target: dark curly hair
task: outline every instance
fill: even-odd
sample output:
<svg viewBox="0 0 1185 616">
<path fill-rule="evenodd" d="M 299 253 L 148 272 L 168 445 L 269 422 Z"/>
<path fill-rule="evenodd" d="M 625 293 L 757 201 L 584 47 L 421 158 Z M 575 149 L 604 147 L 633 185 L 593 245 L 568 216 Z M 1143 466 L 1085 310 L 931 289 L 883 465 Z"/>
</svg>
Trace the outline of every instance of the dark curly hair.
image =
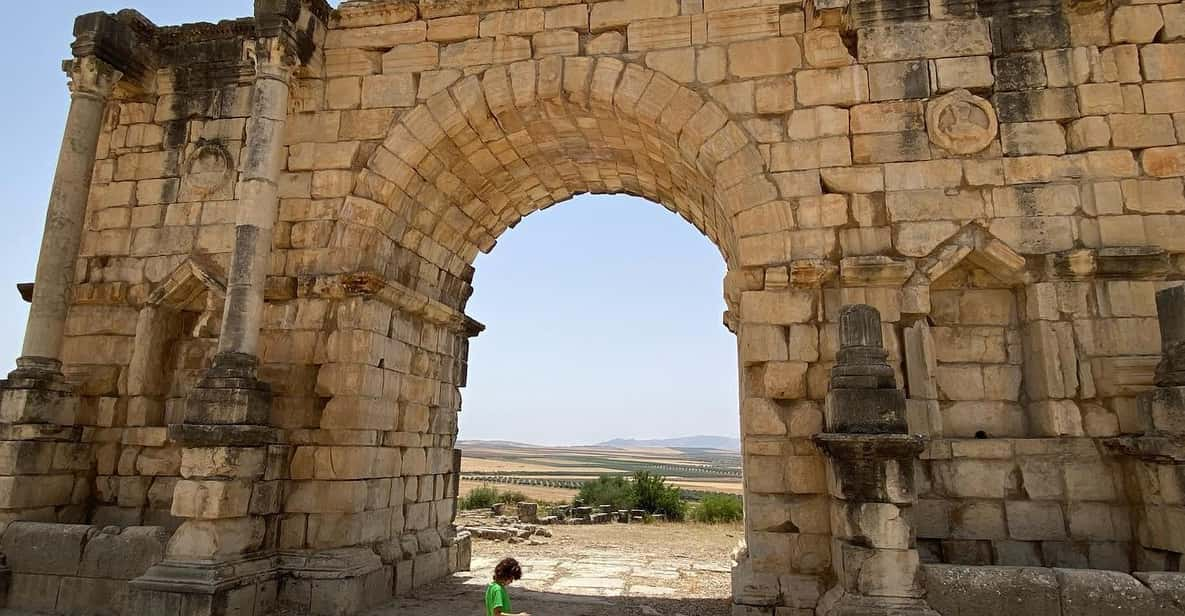
<svg viewBox="0 0 1185 616">
<path fill-rule="evenodd" d="M 497 565 L 494 571 L 494 581 L 500 581 L 504 580 L 509 581 L 516 581 L 522 578 L 522 571 L 518 562 L 513 558 L 505 558 Z"/>
</svg>

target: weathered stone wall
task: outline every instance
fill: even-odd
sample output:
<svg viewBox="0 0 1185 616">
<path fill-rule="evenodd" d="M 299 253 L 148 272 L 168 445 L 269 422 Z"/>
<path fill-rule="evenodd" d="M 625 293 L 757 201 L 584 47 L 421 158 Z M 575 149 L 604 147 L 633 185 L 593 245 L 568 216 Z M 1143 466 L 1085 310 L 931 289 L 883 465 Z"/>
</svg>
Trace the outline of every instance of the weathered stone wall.
<svg viewBox="0 0 1185 616">
<path fill-rule="evenodd" d="M 331 13 L 318 3 L 292 0 L 253 20 L 159 28 L 127 13 L 119 16 L 153 51 L 116 86 L 103 117 L 60 358 L 79 398 L 79 439 L 58 445 L 78 455 L 8 470 L 54 477 L 52 499 L 9 499 L 5 518 L 134 526 L 244 521 L 232 551 L 305 553 L 355 547 L 382 558 L 351 569 L 368 589 L 385 575 L 398 593 L 464 564 L 451 527 L 458 481 L 453 448 L 470 338 L 482 327 L 464 314 L 475 277 L 472 260 L 527 215 L 584 192 L 631 193 L 660 203 L 701 230 L 728 264 L 725 324 L 738 334 L 748 525 L 734 584 L 737 601 L 765 614 L 775 605 L 807 612 L 831 582 L 832 535 L 827 464 L 809 438 L 822 431 L 841 305 L 863 302 L 880 310 L 889 362 L 906 394 L 909 428 L 933 438 L 918 471 L 917 535 L 923 558 L 945 562 L 1174 570 L 1184 549 L 1179 466 L 1119 460 L 1099 440 L 1148 430 L 1136 395 L 1150 388 L 1160 352 L 1154 292 L 1185 275 L 1185 9 L 1181 3 L 956 2 L 613 0 L 353 1 Z M 272 387 L 267 423 L 279 435 L 249 454 L 255 479 L 241 480 L 220 456 L 247 455 L 180 443 L 168 427 L 188 422 L 186 400 L 225 346 L 260 359 L 258 378 Z M 250 278 L 231 261 L 269 263 L 261 321 L 226 297 Z M 274 14 L 301 33 L 291 59 L 264 57 Z M 277 592 L 281 602 L 309 605 L 312 583 L 293 573 Z M 270 80 L 287 84 L 286 113 L 270 111 Z M 197 535 L 181 533 L 169 553 L 188 554 Z M 275 206 L 259 191 L 274 185 Z"/>
</svg>

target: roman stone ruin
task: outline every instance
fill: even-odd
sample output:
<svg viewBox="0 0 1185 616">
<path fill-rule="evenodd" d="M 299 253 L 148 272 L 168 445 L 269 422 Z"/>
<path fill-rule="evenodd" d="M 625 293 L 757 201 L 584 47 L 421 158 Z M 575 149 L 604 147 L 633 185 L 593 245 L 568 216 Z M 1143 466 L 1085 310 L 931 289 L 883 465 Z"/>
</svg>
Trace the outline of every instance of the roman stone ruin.
<svg viewBox="0 0 1185 616">
<path fill-rule="evenodd" d="M 1185 44 L 1185 4 L 1172 0 L 366 0 L 256 0 L 252 16 L 215 24 L 155 25 L 134 11 L 80 16 L 66 69 L 72 99 L 45 227 L 22 355 L 0 390 L 0 546 L 5 606 L 63 612 L 103 608 L 126 614 L 352 614 L 468 566 L 468 537 L 453 530 L 460 452 L 453 450 L 470 339 L 484 328 L 464 311 L 476 277 L 472 263 L 523 217 L 584 192 L 637 194 L 673 210 L 716 245 L 727 265 L 725 325 L 738 335 L 747 520 L 733 575 L 734 615 L 885 614 L 1062 614 L 1185 614 L 1185 315 Z"/>
</svg>

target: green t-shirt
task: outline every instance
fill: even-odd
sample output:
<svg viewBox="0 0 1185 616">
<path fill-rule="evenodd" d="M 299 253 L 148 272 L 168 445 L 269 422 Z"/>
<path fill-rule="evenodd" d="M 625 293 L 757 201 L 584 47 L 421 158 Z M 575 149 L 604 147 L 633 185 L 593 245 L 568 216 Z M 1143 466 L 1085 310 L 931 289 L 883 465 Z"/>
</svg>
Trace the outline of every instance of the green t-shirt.
<svg viewBox="0 0 1185 616">
<path fill-rule="evenodd" d="M 488 586 L 485 597 L 486 616 L 494 616 L 494 608 L 500 608 L 504 614 L 511 613 L 511 605 L 509 597 L 504 587 L 497 582 L 493 582 Z"/>
</svg>

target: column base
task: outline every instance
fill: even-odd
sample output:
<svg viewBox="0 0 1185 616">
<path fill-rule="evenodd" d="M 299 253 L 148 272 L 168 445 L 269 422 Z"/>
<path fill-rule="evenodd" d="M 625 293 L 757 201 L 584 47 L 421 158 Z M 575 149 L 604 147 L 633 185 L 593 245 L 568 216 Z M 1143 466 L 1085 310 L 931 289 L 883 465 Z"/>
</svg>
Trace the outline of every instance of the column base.
<svg viewBox="0 0 1185 616">
<path fill-rule="evenodd" d="M 191 392 L 186 404 L 184 424 L 211 425 L 240 425 L 265 426 L 269 423 L 272 399 L 271 387 L 255 377 L 259 359 L 249 355 L 224 353 L 215 357 L 214 363 Z"/>
<path fill-rule="evenodd" d="M 17 360 L 18 367 L 10 373 L 7 378 L 0 382 L 0 424 L 50 424 L 60 426 L 73 426 L 76 420 L 80 401 L 62 373 L 60 361 L 45 358 L 23 357 Z"/>
<path fill-rule="evenodd" d="M 183 614 L 187 616 L 269 616 L 277 610 L 312 616 L 345 616 L 359 613 L 390 601 L 395 587 L 393 566 L 385 564 L 369 546 L 328 550 L 288 551 L 269 552 L 220 561 L 167 560 L 152 567 L 142 576 L 129 582 L 129 614 Z"/>
<path fill-rule="evenodd" d="M 906 599 L 862 596 L 848 593 L 837 586 L 823 596 L 815 612 L 817 616 L 941 616 L 922 599 Z"/>
<path fill-rule="evenodd" d="M 142 576 L 129 582 L 129 614 L 183 614 L 187 616 L 265 616 L 275 610 L 278 582 L 278 563 L 274 554 L 259 554 L 234 560 L 218 561 L 187 561 L 167 560 L 152 567 Z"/>
<path fill-rule="evenodd" d="M 281 574 L 277 606 L 297 614 L 307 614 L 315 616 L 344 616 L 361 612 L 389 601 L 394 593 L 393 566 L 385 565 L 373 549 L 366 547 L 313 551 L 283 551 L 278 556 Z"/>
</svg>

